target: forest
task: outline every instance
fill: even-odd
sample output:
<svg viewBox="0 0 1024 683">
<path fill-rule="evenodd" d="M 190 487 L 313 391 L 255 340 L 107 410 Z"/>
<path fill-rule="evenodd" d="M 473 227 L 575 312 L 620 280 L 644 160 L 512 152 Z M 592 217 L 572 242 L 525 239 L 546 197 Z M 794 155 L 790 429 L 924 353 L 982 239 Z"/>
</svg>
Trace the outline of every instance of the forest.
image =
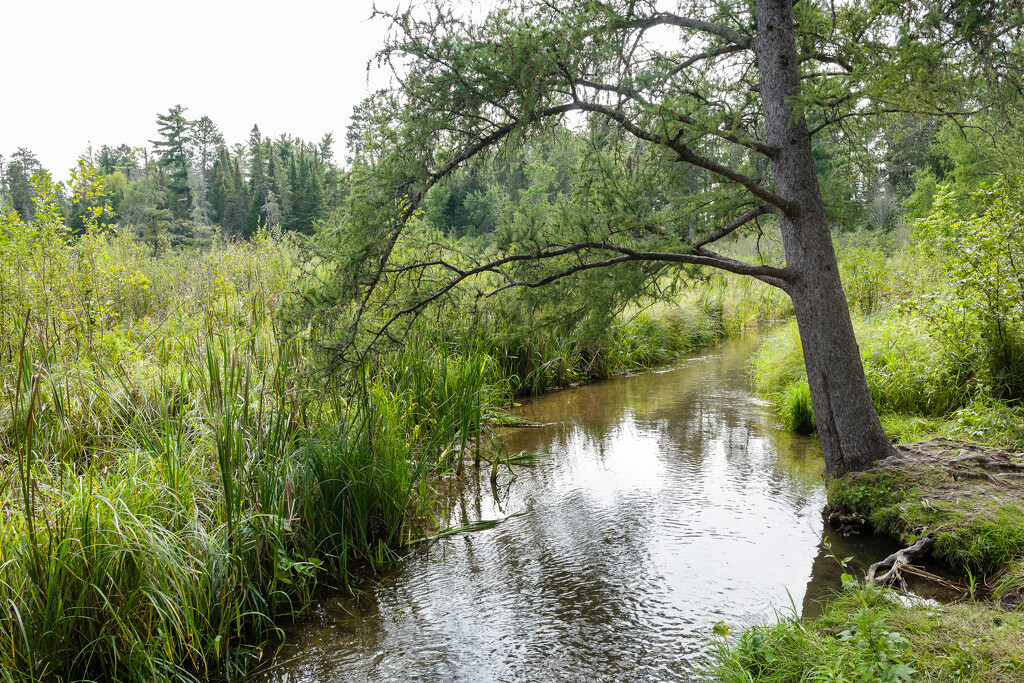
<svg viewBox="0 0 1024 683">
<path fill-rule="evenodd" d="M 7 681 L 255 680 L 325 592 L 359 594 L 424 546 L 498 521 L 446 527 L 445 490 L 462 480 L 511 481 L 538 457 L 504 450 L 507 430 L 537 428 L 516 413 L 526 398 L 667 365 L 736 338 L 756 339 L 746 375 L 774 425 L 817 444 L 832 524 L 886 534 L 908 548 L 927 537 L 932 557 L 962 594 L 941 604 L 898 599 L 832 552 L 843 576 L 819 618 L 781 611 L 761 624 L 708 622 L 700 662 L 676 678 L 720 681 L 1014 681 L 1024 676 L 1024 286 L 1024 53 L 1021 3 L 683 3 L 675 14 L 641 1 L 517 2 L 472 21 L 447 4 L 435 12 L 376 13 L 393 28 L 378 58 L 399 76 L 353 111 L 345 142 L 264 136 L 255 124 L 247 141 L 226 141 L 215 122 L 179 104 L 154 114 L 153 139 L 84 150 L 66 182 L 57 182 L 26 147 L 0 157 L 0 528 L 0 678 Z"/>
</svg>

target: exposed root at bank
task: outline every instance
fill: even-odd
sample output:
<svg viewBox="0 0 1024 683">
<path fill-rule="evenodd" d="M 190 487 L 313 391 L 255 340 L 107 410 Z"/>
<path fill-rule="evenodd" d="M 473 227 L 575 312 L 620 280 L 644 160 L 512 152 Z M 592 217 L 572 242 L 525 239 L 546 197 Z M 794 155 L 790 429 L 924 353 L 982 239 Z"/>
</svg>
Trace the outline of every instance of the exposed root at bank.
<svg viewBox="0 0 1024 683">
<path fill-rule="evenodd" d="M 911 564 L 914 560 L 926 554 L 934 543 L 934 533 L 923 537 L 909 547 L 902 549 L 882 560 L 871 565 L 867 574 L 867 581 L 869 585 L 876 583 L 883 585 L 890 585 L 898 582 L 902 589 L 906 591 L 906 583 L 901 572 L 906 566 Z M 883 575 L 876 576 L 878 569 L 887 569 Z"/>
<path fill-rule="evenodd" d="M 1024 455 L 941 439 L 897 446 L 893 455 L 881 461 L 871 470 L 850 474 L 830 484 L 828 519 L 835 526 L 847 530 L 861 523 L 895 538 L 907 547 L 872 567 L 869 573 L 869 581 L 904 585 L 904 574 L 922 575 L 910 562 L 929 553 L 961 572 L 969 571 L 982 581 L 1005 573 L 1006 568 L 1024 562 Z M 1021 591 L 1022 581 L 1016 580 L 1009 594 Z M 931 580 L 933 575 L 921 577 Z"/>
<path fill-rule="evenodd" d="M 896 446 L 896 453 L 880 462 L 871 471 L 899 470 L 904 472 L 922 468 L 934 470 L 939 469 L 946 473 L 950 489 L 956 489 L 965 480 L 979 479 L 1016 493 L 1016 497 L 1024 499 L 1024 456 L 996 449 L 960 443 L 946 439 L 935 439 L 924 442 Z"/>
</svg>

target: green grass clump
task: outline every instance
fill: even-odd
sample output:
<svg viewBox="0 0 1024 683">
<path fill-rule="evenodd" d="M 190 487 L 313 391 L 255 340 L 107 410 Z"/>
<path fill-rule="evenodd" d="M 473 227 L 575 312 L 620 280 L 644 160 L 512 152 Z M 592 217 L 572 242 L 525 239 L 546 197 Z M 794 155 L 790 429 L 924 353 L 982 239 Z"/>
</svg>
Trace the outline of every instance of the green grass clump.
<svg viewBox="0 0 1024 683">
<path fill-rule="evenodd" d="M 994 599 L 1019 608 L 1024 599 L 1024 559 L 1020 559 L 1007 565 L 996 579 L 992 594 Z"/>
<path fill-rule="evenodd" d="M 811 400 L 810 390 L 807 380 L 802 380 L 789 385 L 780 401 L 780 414 L 784 427 L 798 434 L 812 434 L 816 428 Z"/>
<path fill-rule="evenodd" d="M 846 590 L 829 603 L 821 617 L 807 624 L 795 616 L 780 617 L 776 624 L 750 627 L 733 639 L 720 639 L 711 659 L 707 680 L 731 682 L 797 683 L 812 681 L 845 681 L 864 683 L 879 681 L 910 681 L 1011 683 L 1024 677 L 1024 614 L 971 604 L 936 607 L 922 604 L 905 606 L 896 595 L 885 589 L 863 587 L 849 581 Z"/>
<path fill-rule="evenodd" d="M 363 396 L 305 392 L 293 365 L 303 360 L 289 344 L 280 349 L 275 364 L 262 365 L 253 338 L 240 334 L 225 340 L 191 340 L 178 364 L 144 384 L 145 375 L 111 375 L 98 368 L 88 383 L 65 373 L 43 355 L 47 350 L 25 340 L 21 366 L 34 372 L 14 376 L 0 446 L 6 462 L 4 485 L 8 515 L 3 531 L 3 572 L 0 595 L 7 612 L 0 624 L 0 665 L 18 680 L 71 679 L 178 680 L 244 672 L 261 642 L 277 631 L 275 621 L 302 612 L 320 579 L 346 583 L 356 567 L 371 568 L 393 557 L 392 549 L 407 539 L 420 504 L 424 474 L 438 465 L 436 455 L 467 439 L 481 425 L 480 413 L 467 415 L 465 404 L 486 405 L 480 381 L 472 382 L 461 368 L 435 381 L 445 388 L 443 398 L 423 391 L 414 423 L 402 390 L 383 374 L 369 381 Z M 93 424 L 97 432 L 81 443 L 65 434 L 63 422 Z M 411 378 L 429 374 L 414 364 L 407 367 Z"/>
</svg>

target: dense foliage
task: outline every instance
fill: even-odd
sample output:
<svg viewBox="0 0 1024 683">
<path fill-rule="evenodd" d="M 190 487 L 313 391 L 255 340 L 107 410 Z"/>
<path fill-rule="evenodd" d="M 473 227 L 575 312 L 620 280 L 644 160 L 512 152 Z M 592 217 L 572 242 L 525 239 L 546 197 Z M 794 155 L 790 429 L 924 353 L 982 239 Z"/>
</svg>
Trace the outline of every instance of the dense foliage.
<svg viewBox="0 0 1024 683">
<path fill-rule="evenodd" d="M 344 201 L 345 173 L 334 164 L 334 138 L 328 133 L 316 144 L 284 134 L 275 140 L 265 136 L 254 125 L 247 144 L 229 146 L 210 117 L 188 120 L 185 107 L 178 105 L 157 116 L 157 136 L 150 147 L 125 144 L 85 150 L 68 183 L 53 184 L 53 202 L 73 232 L 84 232 L 83 214 L 95 207 L 103 207 L 94 227 L 100 229 L 127 228 L 147 240 L 156 254 L 168 246 L 209 245 L 212 225 L 220 228 L 225 235 L 252 238 L 260 227 L 278 227 L 289 232 L 313 233 L 316 223 L 329 217 Z M 0 192 L 6 205 L 26 221 L 34 217 L 40 182 L 47 185 L 49 177 L 30 150 L 20 148 L 6 161 L 0 155 Z"/>
<path fill-rule="evenodd" d="M 722 335 L 721 310 L 712 305 L 665 309 L 655 316 L 634 310 L 598 338 L 555 335 L 551 330 L 488 330 L 446 313 L 411 330 L 413 343 L 374 358 L 358 370 L 355 388 L 323 383 L 319 359 L 302 338 L 284 336 L 276 314 L 296 280 L 295 245 L 278 231 L 259 230 L 250 241 L 217 241 L 201 252 L 173 248 L 155 256 L 146 239 L 101 229 L 95 212 L 79 235 L 63 219 L 51 188 L 40 186 L 31 221 L 10 210 L 0 215 L 0 494 L 6 513 L 1 530 L 0 669 L 9 680 L 199 680 L 248 670 L 281 620 L 302 613 L 319 582 L 347 586 L 354 575 L 374 571 L 412 537 L 433 531 L 430 488 L 435 477 L 465 467 L 463 457 L 491 459 L 495 474 L 505 465 L 482 444 L 482 432 L 507 398 L 666 361 Z"/>
</svg>

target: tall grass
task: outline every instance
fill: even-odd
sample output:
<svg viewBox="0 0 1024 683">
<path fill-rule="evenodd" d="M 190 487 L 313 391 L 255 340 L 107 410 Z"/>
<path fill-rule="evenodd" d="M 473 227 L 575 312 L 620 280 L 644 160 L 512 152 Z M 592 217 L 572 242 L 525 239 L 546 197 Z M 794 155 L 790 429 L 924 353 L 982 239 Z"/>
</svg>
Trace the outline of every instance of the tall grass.
<svg viewBox="0 0 1024 683">
<path fill-rule="evenodd" d="M 990 326 L 981 325 L 968 308 L 959 305 L 958 282 L 945 277 L 945 266 L 912 246 L 888 255 L 878 248 L 868 249 L 861 239 L 850 239 L 851 245 L 839 246 L 839 263 L 870 390 L 887 432 L 898 439 L 915 440 L 941 435 L 986 442 L 1010 448 L 1024 448 L 1024 433 L 1019 427 L 1021 413 L 1019 405 L 1004 398 L 1016 396 L 1014 363 L 1015 353 L 1004 351 L 1024 338 L 1024 331 L 1008 324 L 992 335 Z M 772 332 L 751 364 L 756 391 L 772 401 L 788 429 L 806 433 L 814 432 L 814 419 L 796 324 L 791 322 Z"/>
<path fill-rule="evenodd" d="M 162 368 L 149 382 L 125 369 L 115 375 L 98 368 L 90 379 L 69 375 L 40 354 L 46 350 L 26 335 L 21 366 L 33 374 L 18 376 L 2 444 L 6 464 L 4 490 L 8 503 L 0 595 L 9 617 L 0 623 L 0 665 L 24 679 L 166 680 L 245 670 L 245 643 L 259 643 L 274 631 L 276 619 L 301 612 L 319 578 L 348 581 L 354 567 L 372 568 L 392 557 L 392 548 L 406 540 L 422 500 L 419 489 L 426 471 L 441 466 L 437 454 L 463 452 L 484 426 L 488 396 L 486 355 L 462 360 L 425 352 L 367 381 L 360 395 L 304 392 L 294 366 L 303 359 L 287 342 L 279 349 L 276 365 L 262 364 L 252 355 L 260 346 L 250 331 L 226 330 L 217 338 L 182 338 L 184 353 L 172 369 Z M 65 431 L 67 422 L 92 428 Z"/>
<path fill-rule="evenodd" d="M 5 510 L 0 551 L 0 669 L 12 680 L 196 680 L 243 671 L 281 618 L 302 612 L 319 580 L 348 582 L 354 571 L 371 571 L 408 537 L 424 503 L 420 490 L 426 471 L 442 467 L 438 455 L 460 453 L 482 431 L 494 393 L 488 356 L 450 359 L 430 339 L 408 348 L 425 351 L 384 361 L 355 394 L 311 382 L 316 361 L 300 340 L 282 338 L 274 317 L 291 275 L 290 244 L 266 232 L 251 243 L 219 242 L 212 251 L 154 258 L 128 237 L 92 235 L 72 240 L 54 215 L 44 213 L 30 225 L 6 214 L 0 227 L 0 266 L 5 274 L 0 292 L 0 328 L 3 332 L 0 415 L 0 496 Z"/>
<path fill-rule="evenodd" d="M 358 573 L 373 572 L 416 534 L 432 532 L 428 478 L 481 461 L 481 445 L 497 406 L 512 397 L 663 362 L 720 337 L 722 312 L 706 307 L 639 314 L 619 322 L 597 341 L 531 331 L 514 344 L 496 343 L 494 330 L 434 322 L 416 326 L 406 344 L 370 359 L 347 389 L 317 380 L 318 359 L 302 340 L 283 336 L 275 315 L 292 279 L 293 247 L 287 239 L 265 231 L 250 243 L 219 241 L 207 253 L 169 253 L 158 259 L 128 236 L 92 234 L 72 239 L 54 214 L 41 211 L 31 225 L 5 213 L 0 230 L 0 498 L 4 512 L 0 533 L 0 667 L 8 680 L 201 680 L 243 673 L 282 620 L 302 613 L 320 581 L 348 585 Z"/>
</svg>

